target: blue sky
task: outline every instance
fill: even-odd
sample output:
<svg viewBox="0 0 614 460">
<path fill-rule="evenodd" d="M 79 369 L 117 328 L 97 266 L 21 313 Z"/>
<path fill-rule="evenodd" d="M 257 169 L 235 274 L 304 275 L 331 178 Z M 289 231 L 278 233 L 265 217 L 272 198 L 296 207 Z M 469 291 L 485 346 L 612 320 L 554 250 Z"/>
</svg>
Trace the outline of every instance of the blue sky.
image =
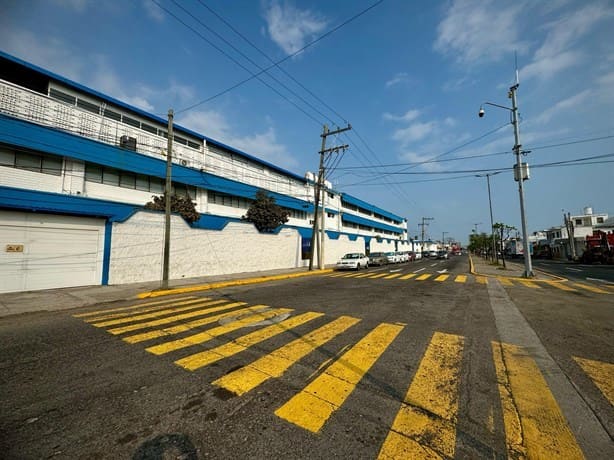
<svg viewBox="0 0 614 460">
<path fill-rule="evenodd" d="M 470 1 L 418 2 L 402 0 L 340 0 L 332 1 L 280 0 L 189 1 L 157 0 L 65 0 L 27 1 L 7 0 L 0 18 L 0 45 L 4 51 L 161 116 L 173 107 L 178 123 L 302 175 L 317 168 L 323 123 L 340 128 L 349 122 L 354 129 L 338 137 L 328 137 L 328 146 L 350 144 L 330 176 L 334 187 L 407 218 L 411 235 L 418 234 L 421 217 L 433 217 L 426 234 L 438 240 L 443 233 L 464 242 L 476 223 L 479 231 L 490 231 L 486 179 L 475 177 L 480 171 L 510 168 L 514 163 L 512 130 L 508 111 L 485 105 L 486 117 L 478 118 L 478 109 L 484 100 L 509 107 L 508 89 L 515 79 L 515 54 L 520 77 L 518 100 L 521 116 L 520 135 L 531 169 L 531 180 L 525 182 L 527 221 L 530 232 L 562 224 L 562 210 L 577 214 L 585 206 L 614 215 L 614 165 L 612 156 L 593 160 L 601 163 L 539 168 L 543 164 L 614 154 L 614 4 L 610 1 Z M 521 228 L 517 186 L 509 169 L 490 178 L 494 220 Z M 224 91 L 284 58 L 285 62 L 219 96 Z M 294 56 L 297 51 L 372 6 L 372 8 Z M 210 98 L 188 111 L 182 110 Z"/>
</svg>

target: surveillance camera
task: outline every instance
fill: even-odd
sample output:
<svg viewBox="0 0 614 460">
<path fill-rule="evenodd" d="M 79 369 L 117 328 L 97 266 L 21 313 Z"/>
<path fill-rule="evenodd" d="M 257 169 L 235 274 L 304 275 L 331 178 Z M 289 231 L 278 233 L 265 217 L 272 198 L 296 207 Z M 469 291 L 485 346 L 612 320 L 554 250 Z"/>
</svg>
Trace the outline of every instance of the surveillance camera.
<svg viewBox="0 0 614 460">
<path fill-rule="evenodd" d="M 484 116 L 485 112 L 483 108 L 480 108 L 479 112 L 478 114 L 481 119 Z"/>
</svg>

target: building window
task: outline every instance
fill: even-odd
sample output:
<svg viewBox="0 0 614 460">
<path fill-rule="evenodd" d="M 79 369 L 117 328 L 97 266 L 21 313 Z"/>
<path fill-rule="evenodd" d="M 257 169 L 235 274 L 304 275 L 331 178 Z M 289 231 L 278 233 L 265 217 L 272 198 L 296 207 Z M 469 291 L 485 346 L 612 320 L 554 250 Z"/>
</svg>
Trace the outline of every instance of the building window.
<svg viewBox="0 0 614 460">
<path fill-rule="evenodd" d="M 582 219 L 575 219 L 575 225 L 580 226 L 582 225 Z"/>
<path fill-rule="evenodd" d="M 140 128 L 141 123 L 137 120 L 132 118 L 125 115 L 123 115 L 122 118 L 123 123 L 124 123 L 137 128 Z"/>
<path fill-rule="evenodd" d="M 62 174 L 62 169 L 63 159 L 59 156 L 34 152 L 24 152 L 10 149 L 6 147 L 0 147 L 0 165 L 35 172 L 59 176 Z"/>
<path fill-rule="evenodd" d="M 157 128 L 151 125 L 144 123 L 141 124 L 141 129 L 150 133 L 158 135 L 157 134 Z"/>
<path fill-rule="evenodd" d="M 105 117 L 116 121 L 121 122 L 121 114 L 112 110 L 108 109 L 104 109 L 103 116 Z"/>
<path fill-rule="evenodd" d="M 333 213 L 327 212 L 327 217 L 330 218 L 334 218 L 335 216 L 335 214 Z"/>
<path fill-rule="evenodd" d="M 602 217 L 597 217 L 596 220 L 597 218 L 597 223 L 604 223 L 604 218 Z"/>
<path fill-rule="evenodd" d="M 76 97 L 55 89 L 51 88 L 49 92 L 49 96 L 57 100 L 68 103 L 72 105 L 75 105 L 76 101 Z"/>
<path fill-rule="evenodd" d="M 77 107 L 78 107 L 95 114 L 99 114 L 100 110 L 100 109 L 99 105 L 80 99 L 78 99 L 77 102 Z"/>
</svg>

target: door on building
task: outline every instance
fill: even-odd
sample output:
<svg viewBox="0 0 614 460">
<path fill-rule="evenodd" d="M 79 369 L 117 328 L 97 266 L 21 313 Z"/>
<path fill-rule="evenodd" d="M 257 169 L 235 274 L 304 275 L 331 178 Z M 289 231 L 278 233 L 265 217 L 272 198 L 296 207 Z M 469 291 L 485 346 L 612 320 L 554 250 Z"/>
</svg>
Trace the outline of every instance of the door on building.
<svg viewBox="0 0 614 460">
<path fill-rule="evenodd" d="M 26 212 L 0 211 L 0 292 L 12 292 L 76 286 L 101 284 L 105 220 L 101 219 Z"/>
</svg>

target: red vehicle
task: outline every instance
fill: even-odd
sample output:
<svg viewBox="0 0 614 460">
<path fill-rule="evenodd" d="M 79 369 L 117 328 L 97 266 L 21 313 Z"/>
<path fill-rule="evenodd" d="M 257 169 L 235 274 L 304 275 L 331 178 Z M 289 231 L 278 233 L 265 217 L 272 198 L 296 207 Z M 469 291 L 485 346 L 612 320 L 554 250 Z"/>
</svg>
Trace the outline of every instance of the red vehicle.
<svg viewBox="0 0 614 460">
<path fill-rule="evenodd" d="M 581 262 L 588 264 L 596 263 L 609 264 L 614 264 L 614 233 L 611 232 L 607 233 L 599 230 L 595 230 L 592 235 L 586 236 L 586 246 L 581 258 Z"/>
</svg>

